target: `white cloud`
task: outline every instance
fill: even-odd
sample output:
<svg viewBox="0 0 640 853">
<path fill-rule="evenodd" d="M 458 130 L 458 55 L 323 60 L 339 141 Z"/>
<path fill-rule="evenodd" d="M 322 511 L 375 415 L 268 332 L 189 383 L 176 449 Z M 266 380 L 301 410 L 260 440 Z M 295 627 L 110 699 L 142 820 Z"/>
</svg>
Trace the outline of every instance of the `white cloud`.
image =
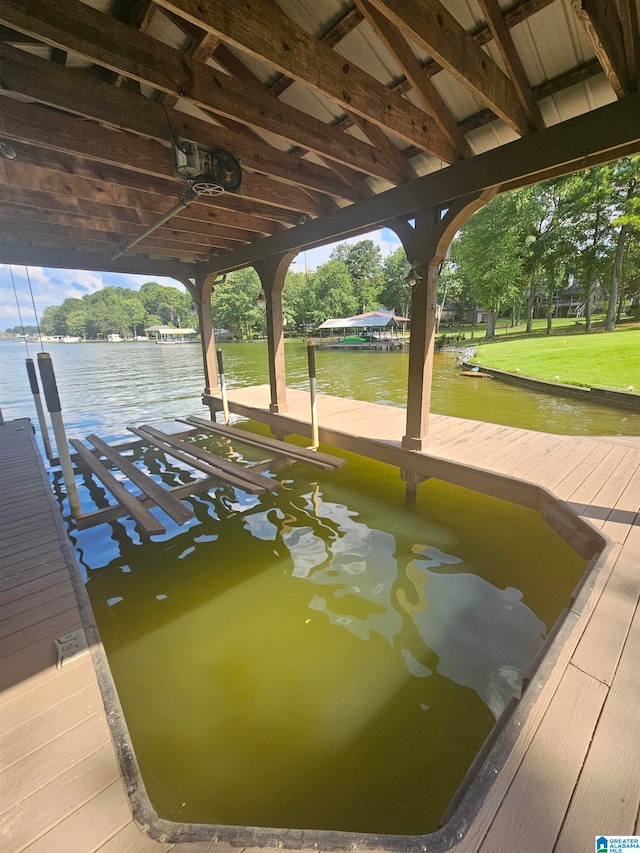
<svg viewBox="0 0 640 853">
<path fill-rule="evenodd" d="M 17 295 L 24 325 L 36 325 L 36 320 L 32 304 L 32 293 L 39 319 L 45 307 L 52 305 L 60 305 L 66 298 L 79 298 L 97 292 L 107 285 L 111 285 L 138 290 L 145 281 L 153 280 L 159 283 L 184 289 L 177 281 L 168 277 L 116 274 L 84 270 L 53 269 L 33 266 L 28 267 L 28 277 L 24 266 L 2 264 L 0 268 L 0 329 L 11 328 L 21 324 L 14 289 Z"/>
</svg>

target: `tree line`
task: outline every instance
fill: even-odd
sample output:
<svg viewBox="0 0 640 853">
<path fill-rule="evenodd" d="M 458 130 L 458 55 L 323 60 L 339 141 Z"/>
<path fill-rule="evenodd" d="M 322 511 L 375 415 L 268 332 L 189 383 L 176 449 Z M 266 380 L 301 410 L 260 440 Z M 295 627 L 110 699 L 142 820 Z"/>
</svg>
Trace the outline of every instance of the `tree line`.
<svg viewBox="0 0 640 853">
<path fill-rule="evenodd" d="M 613 330 L 625 305 L 632 304 L 640 314 L 640 156 L 636 156 L 498 196 L 471 217 L 454 239 L 440 277 L 438 298 L 441 303 L 446 298 L 458 304 L 459 319 L 477 305 L 489 312 L 486 335 L 492 337 L 497 317 L 503 314 L 524 322 L 530 331 L 535 303 L 545 305 L 549 332 L 556 294 L 572 283 L 583 301 L 585 330 L 590 332 L 592 321 L 592 299 L 595 288 L 603 288 L 607 298 L 606 330 Z M 409 266 L 403 248 L 383 258 L 380 249 L 370 239 L 336 245 L 328 261 L 313 271 L 288 271 L 283 292 L 283 312 L 287 329 L 307 332 L 329 317 L 341 317 L 383 308 L 410 318 L 411 288 L 406 279 Z M 71 298 L 44 310 L 40 326 L 45 334 L 72 335 L 93 339 L 116 333 L 126 338 L 140 334 L 151 325 L 197 326 L 197 315 L 188 292 L 149 281 L 137 291 L 110 286 L 80 299 Z M 211 295 L 214 326 L 240 338 L 266 334 L 266 311 L 255 303 L 262 290 L 256 271 L 249 268 L 232 273 Z"/>
</svg>

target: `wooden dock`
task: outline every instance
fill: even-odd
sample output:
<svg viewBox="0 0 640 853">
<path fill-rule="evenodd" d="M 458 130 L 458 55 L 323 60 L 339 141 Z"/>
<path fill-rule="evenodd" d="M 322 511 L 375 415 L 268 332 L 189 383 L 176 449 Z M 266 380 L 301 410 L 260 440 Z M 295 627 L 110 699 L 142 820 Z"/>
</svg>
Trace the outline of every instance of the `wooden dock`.
<svg viewBox="0 0 640 853">
<path fill-rule="evenodd" d="M 568 853 L 593 849 L 595 835 L 640 834 L 640 608 L 640 438 L 580 438 L 551 435 L 434 415 L 429 453 L 412 454 L 424 471 L 440 471 L 443 462 L 470 464 L 480 471 L 515 477 L 542 486 L 611 541 L 593 581 L 583 593 L 581 608 L 570 611 L 558 641 L 556 658 L 545 665 L 523 698 L 522 724 L 516 737 L 496 742 L 503 759 L 480 770 L 492 783 L 468 826 L 458 826 L 453 817 L 454 834 L 439 833 L 433 850 L 454 847 L 458 853 L 514 850 Z M 1 622 L 0 769 L 0 846 L 4 853 L 60 853 L 174 851 L 178 853 L 224 853 L 233 849 L 221 842 L 164 843 L 150 840 L 134 823 L 101 695 L 105 659 L 83 586 L 27 420 L 0 425 L 0 463 L 5 479 L 0 501 L 2 552 L 0 558 Z M 371 454 L 395 454 L 404 426 L 404 410 L 319 394 L 320 437 Z M 230 409 L 270 424 L 279 433 L 310 434 L 308 395 L 288 389 L 289 412 L 277 416 L 268 412 L 268 386 L 230 391 Z M 55 640 L 79 629 L 85 630 L 90 652 L 80 653 L 57 669 Z"/>
</svg>

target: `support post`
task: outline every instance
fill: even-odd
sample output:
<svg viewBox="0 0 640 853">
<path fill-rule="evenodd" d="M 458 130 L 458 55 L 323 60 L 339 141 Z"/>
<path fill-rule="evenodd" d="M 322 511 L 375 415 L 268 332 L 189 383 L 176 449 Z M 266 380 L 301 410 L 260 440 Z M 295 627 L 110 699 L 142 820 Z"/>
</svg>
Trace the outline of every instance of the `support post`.
<svg viewBox="0 0 640 853">
<path fill-rule="evenodd" d="M 224 282 L 227 276 L 222 276 L 217 282 L 215 275 L 198 277 L 193 280 L 187 278 L 178 280 L 184 285 L 194 301 L 198 314 L 202 353 L 205 384 L 203 398 L 209 397 L 218 390 L 218 377 L 216 367 L 216 351 L 214 331 L 211 308 L 211 295 L 215 284 Z M 215 420 L 215 409 L 209 404 L 211 420 Z M 202 401 L 207 404 L 206 398 Z"/>
<path fill-rule="evenodd" d="M 282 413 L 288 411 L 286 396 L 286 379 L 284 341 L 284 328 L 282 308 L 282 294 L 286 272 L 295 255 L 294 251 L 262 259 L 254 265 L 262 284 L 266 300 L 266 314 L 269 372 L 271 397 L 270 408 L 271 413 Z"/>
<path fill-rule="evenodd" d="M 71 460 L 61 412 L 61 408 L 55 375 L 50 353 L 38 353 L 38 365 L 42 382 L 45 399 L 51 420 L 60 464 L 69 502 L 71 513 L 74 518 L 79 518 L 82 514 L 73 467 Z"/>
<path fill-rule="evenodd" d="M 308 369 L 310 385 L 311 418 L 312 438 L 312 443 L 311 448 L 317 450 L 319 446 L 319 437 L 316 388 L 316 373 L 315 350 L 313 341 L 307 341 Z"/>
<path fill-rule="evenodd" d="M 218 373 L 223 409 L 223 420 L 224 424 L 229 424 L 229 409 L 226 389 L 226 385 L 222 353 L 220 349 L 217 349 L 217 355 Z"/>
<path fill-rule="evenodd" d="M 431 393 L 437 310 L 437 287 L 440 269 L 450 243 L 456 232 L 473 213 L 487 203 L 495 194 L 498 188 L 493 188 L 488 191 L 457 199 L 450 203 L 446 210 L 438 206 L 424 209 L 416 214 L 414 227 L 410 233 L 404 227 L 397 232 L 403 243 L 409 262 L 413 263 L 421 277 L 412 291 L 410 350 L 409 355 L 406 431 L 402 439 L 402 448 L 420 451 L 426 447 L 427 440 Z"/>
<path fill-rule="evenodd" d="M 27 357 L 26 362 L 26 367 L 31 390 L 33 396 L 45 452 L 49 462 L 53 464 L 54 458 L 51 446 L 48 429 L 41 398 L 40 391 L 33 359 Z"/>
</svg>

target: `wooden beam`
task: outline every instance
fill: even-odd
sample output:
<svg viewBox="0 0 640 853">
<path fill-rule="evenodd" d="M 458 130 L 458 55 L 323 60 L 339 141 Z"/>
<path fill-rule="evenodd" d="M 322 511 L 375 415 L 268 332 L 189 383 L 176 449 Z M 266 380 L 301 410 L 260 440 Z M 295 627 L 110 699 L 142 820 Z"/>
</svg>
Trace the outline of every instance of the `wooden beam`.
<svg viewBox="0 0 640 853">
<path fill-rule="evenodd" d="M 154 140 L 138 138 L 88 122 L 79 122 L 77 118 L 5 97 L 2 102 L 2 135 L 8 139 L 37 145 L 41 147 L 73 154 L 152 176 L 166 178 L 175 182 L 177 195 L 186 187 L 185 182 L 175 176 L 170 148 Z M 270 180 L 257 172 L 245 175 L 243 182 L 243 198 L 266 202 L 295 212 L 316 215 L 326 212 L 326 208 L 314 201 L 299 187 Z"/>
<path fill-rule="evenodd" d="M 419 61 L 404 38 L 391 22 L 366 0 L 356 0 L 357 5 L 378 36 L 403 70 L 414 91 L 432 114 L 437 124 L 455 148 L 460 158 L 472 156 L 473 152 L 464 135 L 459 128 L 456 120 L 433 84 L 425 74 Z"/>
<path fill-rule="evenodd" d="M 142 213 L 151 213 L 156 219 L 174 205 L 179 195 L 179 187 L 171 194 L 144 192 L 124 186 L 117 182 L 93 180 L 73 175 L 65 175 L 59 171 L 41 167 L 35 167 L 16 161 L 7 161 L 7 173 L 0 172 L 0 187 L 8 186 L 6 174 L 8 174 L 18 202 L 22 189 L 69 198 L 72 202 L 79 202 L 83 200 L 122 207 Z M 224 214 L 217 213 L 209 218 L 204 212 L 200 220 L 225 223 Z M 190 210 L 194 205 L 206 211 L 206 205 L 194 202 L 180 215 L 188 218 L 187 214 L 195 215 Z M 77 210 L 83 213 L 83 204 L 78 204 Z M 145 215 L 138 217 L 146 221 Z"/>
<path fill-rule="evenodd" d="M 70 250 L 75 247 L 107 254 L 111 257 L 122 247 L 122 242 L 117 235 L 109 236 L 94 232 L 88 237 L 71 237 L 68 233 L 62 236 L 49 233 L 37 233 L 4 225 L 3 232 L 14 243 L 19 246 L 31 243 L 38 245 Z M 171 260 L 183 260 L 187 262 L 205 262 L 211 257 L 226 252 L 222 247 L 219 251 L 216 247 L 204 248 L 191 245 L 185 248 L 170 246 L 148 237 L 144 242 L 145 248 L 141 248 L 142 242 L 127 251 L 132 254 L 153 255 Z"/>
<path fill-rule="evenodd" d="M 11 192 L 0 174 L 0 201 L 34 208 L 45 208 L 51 211 L 72 214 L 88 218 L 107 219 L 147 225 L 168 211 L 168 201 L 177 199 L 172 191 L 153 193 L 147 188 L 143 193 L 138 193 L 139 202 L 135 208 L 128 206 L 126 194 L 112 203 L 102 199 L 99 187 L 95 200 L 76 197 L 72 192 L 56 192 L 53 184 L 49 186 L 50 192 L 43 193 L 39 188 L 35 174 L 28 182 L 34 184 L 34 188 L 12 185 Z M 194 202 L 175 218 L 174 228 L 181 230 L 193 229 L 198 233 L 208 233 L 208 226 L 231 223 L 234 228 L 261 236 L 275 233 L 278 229 L 268 228 L 265 220 L 222 208 L 219 203 L 214 206 L 207 202 Z M 57 174 L 63 171 L 47 160 L 42 166 L 33 166 L 39 169 L 48 169 Z M 125 190 L 137 191 L 139 187 L 128 187 L 115 180 L 116 185 Z M 67 182 L 72 179 L 73 172 L 63 176 Z M 86 191 L 82 195 L 91 195 L 88 185 L 84 184 Z M 251 231 L 249 222 L 256 225 L 257 231 Z M 89 180 L 100 181 L 99 176 L 93 176 Z"/>
<path fill-rule="evenodd" d="M 114 183 L 125 188 L 150 193 L 152 197 L 144 207 L 149 210 L 160 210 L 156 203 L 160 200 L 164 206 L 167 197 L 175 198 L 176 185 L 171 180 L 144 175 L 138 175 L 133 171 L 102 163 L 92 162 L 82 157 L 14 141 L 18 162 L 30 165 L 34 168 L 46 168 L 71 176 L 75 175 L 92 180 Z M 235 228 L 269 234 L 279 230 L 280 226 L 298 224 L 300 215 L 277 207 L 248 200 L 236 194 L 225 194 L 217 197 L 203 197 L 189 206 L 179 217 L 204 222 L 221 222 Z M 153 199 L 156 194 L 162 199 Z"/>
<path fill-rule="evenodd" d="M 163 448 L 168 446 L 179 451 L 190 458 L 190 464 L 194 467 L 198 467 L 193 460 L 201 461 L 217 469 L 224 475 L 230 475 L 238 481 L 244 482 L 243 488 L 253 493 L 275 492 L 281 488 L 279 481 L 270 478 L 261 473 L 252 472 L 250 468 L 244 467 L 238 463 L 223 458 L 194 444 L 175 437 L 144 423 L 138 430 L 129 429 L 137 434 L 149 439 L 155 444 L 160 441 Z"/>
<path fill-rule="evenodd" d="M 13 91 L 47 105 L 167 143 L 172 134 L 193 140 L 205 146 L 225 148 L 242 160 L 243 170 L 256 171 L 279 180 L 329 194 L 339 198 L 350 198 L 348 188 L 328 169 L 309 162 L 295 155 L 280 151 L 255 135 L 251 140 L 246 135 L 235 133 L 224 127 L 194 118 L 174 109 L 165 100 L 165 108 L 158 102 L 92 78 L 82 70 L 54 66 L 51 62 L 0 42 L 0 63 L 3 69 L 2 81 L 4 90 Z"/>
<path fill-rule="evenodd" d="M 630 89 L 634 92 L 638 91 L 640 71 L 640 31 L 637 8 L 635 0 L 618 0 L 618 7 L 620 22 L 622 27 Z"/>
<path fill-rule="evenodd" d="M 126 255 L 113 262 L 111 253 L 78 251 L 61 248 L 37 246 L 30 246 L 23 244 L 0 242 L 0 263 L 77 270 L 90 270 L 119 273 L 155 276 L 167 276 L 179 278 L 196 276 L 196 264 L 172 260 L 161 260 L 140 256 Z"/>
<path fill-rule="evenodd" d="M 238 59 L 235 54 L 222 43 L 215 51 L 216 61 L 231 74 L 244 82 L 248 85 L 252 85 L 262 90 L 265 88 L 259 78 Z M 361 173 L 334 160 L 322 158 L 328 168 L 332 169 L 341 180 L 352 188 L 357 198 L 366 197 L 369 193 L 369 188 L 364 182 Z M 259 138 L 257 133 L 231 119 L 218 117 L 225 126 L 244 136 L 251 142 Z M 294 146 L 289 154 L 303 155 L 307 152 L 299 146 Z M 266 89 L 274 97 L 278 97 L 270 86 Z M 397 168 L 396 161 L 387 157 L 388 161 Z M 403 174 L 403 169 L 398 169 L 398 174 Z M 283 80 L 289 80 L 283 76 Z"/>
<path fill-rule="evenodd" d="M 318 451 L 312 450 L 279 440 L 235 428 L 231 426 L 218 424 L 195 416 L 177 420 L 182 423 L 199 428 L 207 432 L 224 436 L 252 446 L 261 448 L 293 460 L 304 462 L 324 470 L 333 470 L 343 467 L 346 463 L 345 459 Z"/>
<path fill-rule="evenodd" d="M 253 56 L 269 63 L 282 72 L 330 97 L 342 106 L 383 127 L 387 127 L 399 136 L 448 162 L 456 159 L 455 153 L 431 117 L 388 90 L 386 86 L 337 54 L 308 34 L 287 17 L 274 0 L 252 0 L 250 14 L 239 4 L 230 4 L 224 0 L 158 0 L 158 5 L 169 9 Z"/>
<path fill-rule="evenodd" d="M 4 0 L 0 7 L 0 23 L 6 23 L 51 45 L 61 47 L 99 65 L 173 95 L 186 98 L 200 108 L 279 135 L 316 153 L 398 184 L 398 176 L 372 146 L 348 136 L 303 112 L 271 98 L 267 92 L 257 93 L 256 89 L 189 57 L 132 28 L 125 25 L 77 0 L 67 0 L 61 5 L 50 0 Z"/>
<path fill-rule="evenodd" d="M 537 102 L 533 94 L 521 60 L 516 50 L 509 28 L 506 23 L 497 0 L 477 0 L 491 31 L 509 74 L 513 82 L 522 106 L 532 127 L 538 130 L 543 129 L 545 125 Z"/>
<path fill-rule="evenodd" d="M 15 203 L 15 199 L 7 192 L 0 195 L 0 217 L 28 222 L 94 230 L 132 236 L 138 235 L 160 217 L 147 214 L 138 218 L 144 221 L 135 223 L 130 220 L 113 219 L 87 215 L 79 211 L 63 212 L 53 208 L 51 196 L 39 196 L 39 204 L 28 206 Z M 210 226 L 197 221 L 180 219 L 176 216 L 155 232 L 156 236 L 187 243 L 198 242 L 204 243 L 209 239 L 219 237 L 243 243 L 259 238 L 263 235 L 237 229 L 229 229 L 222 225 Z"/>
<path fill-rule="evenodd" d="M 332 49 L 339 43 L 362 22 L 363 16 L 359 9 L 355 6 L 344 14 L 336 21 L 317 39 Z M 269 86 L 270 93 L 275 96 L 278 97 L 292 85 L 294 80 L 286 75 L 282 74 Z"/>
<path fill-rule="evenodd" d="M 126 510 L 145 534 L 149 536 L 162 534 L 166 532 L 165 526 L 160 522 L 140 503 L 136 497 L 132 494 L 96 459 L 88 448 L 78 440 L 70 438 L 70 443 L 88 468 Z"/>
<path fill-rule="evenodd" d="M 71 248 L 79 240 L 106 241 L 120 246 L 126 239 L 136 237 L 144 231 L 143 227 L 126 226 L 116 230 L 101 229 L 97 227 L 88 227 L 88 223 L 71 225 L 49 221 L 45 222 L 19 216 L 14 212 L 13 216 L 0 215 L 0 227 L 5 234 L 10 234 L 19 240 L 30 240 L 39 241 L 48 236 L 62 239 L 67 238 L 67 243 Z M 218 236 L 189 235 L 189 234 L 159 229 L 139 243 L 140 250 L 146 253 L 156 253 L 171 256 L 179 251 L 185 257 L 192 257 L 197 254 L 205 255 L 212 250 L 231 249 L 244 245 L 249 241 Z"/>
<path fill-rule="evenodd" d="M 625 40 L 615 0 L 571 0 L 574 12 L 582 24 L 606 75 L 617 97 L 621 99 L 632 92 L 625 50 Z"/>
<path fill-rule="evenodd" d="M 356 125 L 369 138 L 371 142 L 397 169 L 403 181 L 409 181 L 417 178 L 417 173 L 409 161 L 387 136 L 381 127 L 354 113 L 347 112 L 346 117 L 351 125 Z M 349 126 L 345 122 L 342 126 Z"/>
<path fill-rule="evenodd" d="M 584 164 L 593 165 L 606 162 L 640 149 L 640 95 L 636 94 L 482 154 L 388 191 L 358 202 L 327 217 L 323 217 L 256 242 L 201 267 L 199 274 L 220 273 L 244 267 L 258 259 L 290 250 L 320 246 L 335 240 L 364 233 L 396 217 L 411 216 L 418 210 L 492 187 L 499 187 L 510 181 L 511 188 L 535 184 L 546 170 L 555 169 L 564 174 L 584 168 Z"/>
<path fill-rule="evenodd" d="M 119 469 L 124 475 L 177 523 L 182 525 L 194 517 L 194 511 L 179 500 L 166 489 L 136 466 L 128 459 L 121 454 L 116 447 L 111 446 L 94 434 L 85 437 L 96 449 Z"/>
<path fill-rule="evenodd" d="M 442 65 L 454 75 L 459 82 L 474 94 L 519 134 L 528 132 L 530 127 L 512 82 L 498 67 L 488 54 L 483 51 L 439 0 L 369 0 L 372 4 L 409 38 L 413 39 Z"/>
</svg>

